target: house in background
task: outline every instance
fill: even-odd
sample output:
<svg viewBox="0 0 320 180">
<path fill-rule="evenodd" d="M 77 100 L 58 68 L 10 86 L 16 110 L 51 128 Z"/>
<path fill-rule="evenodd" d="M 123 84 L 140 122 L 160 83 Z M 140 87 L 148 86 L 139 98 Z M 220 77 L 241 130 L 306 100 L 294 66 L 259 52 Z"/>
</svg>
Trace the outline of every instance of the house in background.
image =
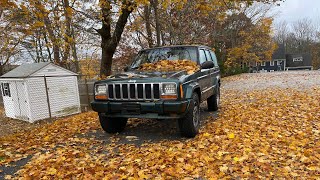
<svg viewBox="0 0 320 180">
<path fill-rule="evenodd" d="M 272 60 L 270 61 L 264 61 L 260 63 L 256 62 L 256 63 L 253 67 L 253 72 L 272 72 L 276 71 L 295 70 L 311 70 L 313 69 L 312 64 L 312 58 L 310 54 L 290 54 L 286 53 L 286 49 L 284 44 L 280 44 L 273 54 L 272 56 Z"/>
<path fill-rule="evenodd" d="M 256 62 L 255 67 L 255 72 L 268 72 L 281 71 L 285 70 L 286 66 L 286 60 L 285 47 L 282 43 L 282 45 L 278 45 L 278 47 L 275 51 L 272 56 L 272 60 L 268 61 L 263 61 L 260 63 Z"/>
<path fill-rule="evenodd" d="M 313 70 L 312 62 L 312 58 L 310 54 L 286 54 L 286 70 Z"/>
</svg>

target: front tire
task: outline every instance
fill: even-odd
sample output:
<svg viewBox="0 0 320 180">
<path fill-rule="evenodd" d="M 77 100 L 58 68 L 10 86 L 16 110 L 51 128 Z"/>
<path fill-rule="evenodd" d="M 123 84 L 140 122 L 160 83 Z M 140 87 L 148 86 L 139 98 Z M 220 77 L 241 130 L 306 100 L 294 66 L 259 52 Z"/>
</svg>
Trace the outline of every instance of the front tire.
<svg viewBox="0 0 320 180">
<path fill-rule="evenodd" d="M 105 132 L 113 134 L 114 133 L 118 133 L 123 131 L 127 123 L 128 118 L 109 118 L 102 114 L 99 114 L 99 118 L 100 122 L 102 128 Z"/>
<path fill-rule="evenodd" d="M 189 109 L 185 117 L 181 119 L 179 119 L 179 128 L 182 135 L 189 138 L 195 137 L 199 132 L 200 124 L 200 104 L 199 97 L 197 93 L 193 93 L 193 98 L 190 104 Z"/>
<path fill-rule="evenodd" d="M 207 99 L 208 110 L 211 111 L 217 111 L 219 109 L 220 99 L 220 89 L 219 85 L 217 85 L 215 94 L 211 96 Z"/>
</svg>

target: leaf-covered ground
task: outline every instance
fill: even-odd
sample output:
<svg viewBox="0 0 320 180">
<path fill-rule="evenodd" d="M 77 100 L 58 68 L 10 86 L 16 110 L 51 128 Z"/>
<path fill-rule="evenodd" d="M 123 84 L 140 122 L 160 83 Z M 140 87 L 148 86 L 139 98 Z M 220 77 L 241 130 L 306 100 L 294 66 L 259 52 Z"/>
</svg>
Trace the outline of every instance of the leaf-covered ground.
<svg viewBox="0 0 320 180">
<path fill-rule="evenodd" d="M 242 178 L 295 179 L 320 179 L 320 72 L 300 72 L 288 73 L 281 73 L 240 75 L 223 79 L 222 98 L 222 106 L 218 118 L 209 117 L 200 134 L 195 139 L 185 139 L 154 141 L 149 141 L 138 146 L 130 143 L 124 144 L 119 141 L 118 135 L 111 136 L 107 143 L 102 139 L 86 135 L 100 130 L 96 114 L 91 112 L 70 117 L 36 129 L 32 131 L 0 138 L 0 167 L 32 154 L 32 159 L 15 174 L 5 178 L 39 179 L 37 178 L 58 179 L 72 178 L 83 179 L 182 179 L 208 178 L 219 179 L 224 178 L 231 179 Z M 129 128 L 133 127 L 136 121 L 132 121 Z"/>
</svg>

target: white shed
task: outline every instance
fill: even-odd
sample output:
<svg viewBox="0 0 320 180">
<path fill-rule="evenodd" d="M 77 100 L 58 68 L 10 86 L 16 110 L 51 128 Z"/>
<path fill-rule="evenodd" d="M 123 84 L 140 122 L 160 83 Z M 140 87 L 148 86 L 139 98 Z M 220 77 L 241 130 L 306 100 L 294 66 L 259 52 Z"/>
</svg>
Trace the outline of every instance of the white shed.
<svg viewBox="0 0 320 180">
<path fill-rule="evenodd" d="M 6 116 L 11 118 L 23 120 L 33 123 L 38 120 L 54 117 L 59 117 L 73 114 L 80 113 L 80 103 L 78 87 L 77 74 L 68 70 L 48 62 L 44 63 L 25 64 L 18 67 L 0 77 L 1 89 Z"/>
</svg>

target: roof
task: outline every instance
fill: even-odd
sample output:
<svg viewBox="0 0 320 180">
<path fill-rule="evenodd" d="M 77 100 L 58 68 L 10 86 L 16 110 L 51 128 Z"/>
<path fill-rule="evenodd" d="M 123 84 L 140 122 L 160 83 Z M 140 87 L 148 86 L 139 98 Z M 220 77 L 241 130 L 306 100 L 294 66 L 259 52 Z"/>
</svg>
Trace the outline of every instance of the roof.
<svg viewBox="0 0 320 180">
<path fill-rule="evenodd" d="M 38 71 L 43 68 L 50 64 L 57 66 L 53 64 L 49 62 L 41 62 L 41 63 L 23 64 L 14 69 L 3 75 L 0 78 L 25 78 L 30 76 Z M 63 68 L 59 66 L 58 66 L 59 68 Z M 66 69 L 64 69 L 67 71 L 70 71 Z"/>
<path fill-rule="evenodd" d="M 285 46 L 284 44 L 278 44 L 278 48 L 276 49 L 272 55 L 272 59 L 286 59 L 286 55 Z"/>
</svg>

